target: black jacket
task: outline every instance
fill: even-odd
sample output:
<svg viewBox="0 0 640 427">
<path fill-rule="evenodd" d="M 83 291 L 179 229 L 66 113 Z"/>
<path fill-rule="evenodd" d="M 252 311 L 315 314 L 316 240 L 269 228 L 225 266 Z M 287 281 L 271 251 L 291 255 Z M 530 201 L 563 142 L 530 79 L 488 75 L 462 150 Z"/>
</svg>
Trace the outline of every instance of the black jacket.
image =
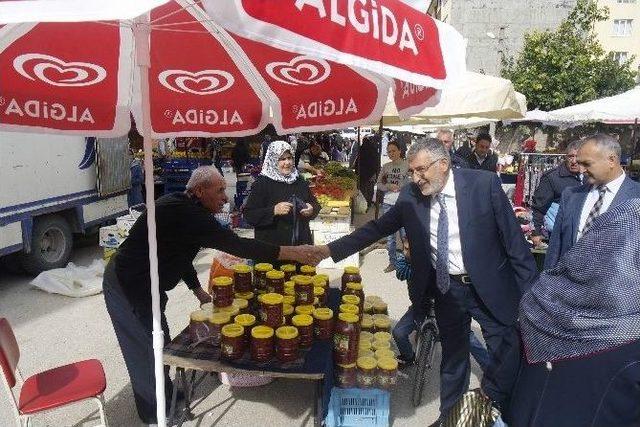
<svg viewBox="0 0 640 427">
<path fill-rule="evenodd" d="M 477 158 L 473 150 L 466 158 L 467 164 L 470 169 L 477 169 L 484 170 L 495 173 L 497 171 L 498 155 L 492 152 L 489 152 L 484 160 L 480 163 Z"/>
<path fill-rule="evenodd" d="M 308 220 L 315 218 L 320 210 L 320 206 L 305 180 L 300 177 L 292 184 L 276 181 L 260 175 L 251 187 L 251 191 L 243 210 L 244 217 L 250 225 L 255 226 L 255 239 L 277 245 L 291 245 L 294 232 L 294 220 L 293 215 L 279 216 L 274 216 L 274 207 L 277 203 L 290 201 L 292 196 L 294 195 L 313 206 L 313 216 L 304 218 L 298 215 L 299 222 L 298 239 L 297 244 L 312 244 L 312 239 Z"/>
<path fill-rule="evenodd" d="M 533 220 L 535 228 L 534 235 L 540 235 L 542 227 L 544 223 L 544 217 L 552 203 L 560 204 L 560 198 L 565 188 L 577 186 L 581 184 L 580 176 L 569 171 L 564 162 L 557 167 L 543 174 L 535 191 L 532 202 Z"/>
</svg>

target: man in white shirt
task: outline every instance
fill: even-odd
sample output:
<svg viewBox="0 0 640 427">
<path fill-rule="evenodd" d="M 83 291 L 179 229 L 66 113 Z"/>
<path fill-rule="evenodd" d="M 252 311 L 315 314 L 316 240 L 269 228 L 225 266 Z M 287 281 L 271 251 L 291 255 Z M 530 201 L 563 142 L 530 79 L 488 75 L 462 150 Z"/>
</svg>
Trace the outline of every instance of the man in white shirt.
<svg viewBox="0 0 640 427">
<path fill-rule="evenodd" d="M 640 198 L 640 185 L 627 177 L 620 165 L 621 151 L 620 143 L 613 137 L 606 134 L 597 134 L 590 137 L 585 138 L 577 153 L 579 165 L 585 169 L 586 184 L 580 186 L 567 188 L 562 195 L 559 208 L 545 261 L 545 269 L 555 267 L 560 257 L 578 240 L 587 233 L 597 217 L 612 207 L 632 198 Z"/>
</svg>

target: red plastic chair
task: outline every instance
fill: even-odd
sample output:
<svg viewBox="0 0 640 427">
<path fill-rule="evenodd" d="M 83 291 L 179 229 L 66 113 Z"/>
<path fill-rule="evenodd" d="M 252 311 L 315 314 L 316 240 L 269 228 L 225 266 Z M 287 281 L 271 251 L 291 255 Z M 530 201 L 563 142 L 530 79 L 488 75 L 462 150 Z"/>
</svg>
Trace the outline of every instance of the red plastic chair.
<svg viewBox="0 0 640 427">
<path fill-rule="evenodd" d="M 98 404 L 101 424 L 107 427 L 107 422 L 104 412 L 104 404 L 103 393 L 106 387 L 105 374 L 101 363 L 97 360 L 93 359 L 81 361 L 51 369 L 34 375 L 24 380 L 17 366 L 20 355 L 18 344 L 12 329 L 6 318 L 0 318 L 0 367 L 4 375 L 2 375 L 3 383 L 9 395 L 17 422 L 19 426 L 30 426 L 30 420 L 33 415 L 85 400 L 92 400 Z M 19 398 L 17 402 L 12 390 L 18 382 L 22 383 Z"/>
</svg>

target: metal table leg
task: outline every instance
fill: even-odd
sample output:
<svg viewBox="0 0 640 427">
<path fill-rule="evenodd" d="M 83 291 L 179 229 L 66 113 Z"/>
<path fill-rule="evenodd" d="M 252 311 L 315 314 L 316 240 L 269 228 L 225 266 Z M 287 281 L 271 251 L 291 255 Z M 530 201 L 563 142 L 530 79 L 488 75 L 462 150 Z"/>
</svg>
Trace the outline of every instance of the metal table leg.
<svg viewBox="0 0 640 427">
<path fill-rule="evenodd" d="M 180 368 L 176 368 L 176 379 L 173 383 L 172 394 L 170 409 L 169 415 L 168 418 L 168 425 L 172 425 L 175 416 L 177 399 L 177 392 L 178 388 L 177 384 L 178 372 L 184 369 Z"/>
<path fill-rule="evenodd" d="M 314 427 L 321 427 L 323 424 L 324 415 L 323 412 L 323 406 L 324 382 L 324 378 L 319 380 L 315 381 L 314 406 L 313 414 L 314 416 Z"/>
<path fill-rule="evenodd" d="M 184 418 L 188 420 L 193 420 L 195 417 L 191 411 L 191 404 L 193 388 L 193 383 L 195 378 L 196 372 L 195 370 L 191 370 L 191 377 L 188 381 L 186 371 L 181 368 L 180 375 L 182 381 L 185 398 L 184 406 L 185 406 L 184 414 Z"/>
</svg>

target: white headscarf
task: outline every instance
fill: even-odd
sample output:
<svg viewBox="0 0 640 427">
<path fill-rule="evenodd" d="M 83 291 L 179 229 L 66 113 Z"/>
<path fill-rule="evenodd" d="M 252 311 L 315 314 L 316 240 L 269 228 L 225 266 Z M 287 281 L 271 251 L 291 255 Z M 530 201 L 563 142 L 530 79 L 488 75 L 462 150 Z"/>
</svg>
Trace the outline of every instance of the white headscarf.
<svg viewBox="0 0 640 427">
<path fill-rule="evenodd" d="M 293 157 L 295 153 L 293 151 L 291 146 L 286 141 L 278 140 L 270 143 L 267 149 L 261 172 L 261 175 L 265 176 L 273 180 L 290 184 L 296 181 L 298 177 L 298 170 L 294 168 L 290 174 L 285 175 L 280 172 L 278 166 L 278 161 L 283 154 L 288 150 Z"/>
</svg>

